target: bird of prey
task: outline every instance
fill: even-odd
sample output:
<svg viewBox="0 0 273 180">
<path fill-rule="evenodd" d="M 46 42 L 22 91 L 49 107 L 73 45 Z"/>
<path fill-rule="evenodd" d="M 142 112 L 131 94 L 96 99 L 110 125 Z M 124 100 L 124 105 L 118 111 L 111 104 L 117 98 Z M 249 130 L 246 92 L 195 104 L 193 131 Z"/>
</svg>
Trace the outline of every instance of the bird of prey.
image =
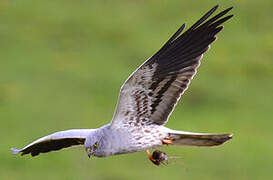
<svg viewBox="0 0 273 180">
<path fill-rule="evenodd" d="M 22 153 L 20 155 L 30 154 L 33 156 L 77 145 L 83 145 L 88 156 L 104 157 L 113 155 L 137 152 L 146 150 L 149 158 L 153 162 L 157 162 L 148 151 L 152 148 L 156 148 L 163 145 L 190 146 L 213 146 L 220 145 L 232 138 L 232 134 L 224 134 L 194 133 L 171 129 L 164 126 L 178 101 L 189 85 L 199 66 L 204 53 L 210 48 L 210 44 L 216 40 L 216 34 L 220 32 L 223 28 L 222 24 L 234 15 L 226 15 L 233 7 L 229 8 L 210 18 L 209 17 L 218 9 L 218 5 L 210 10 L 187 30 L 183 34 L 182 32 L 185 27 L 184 23 L 163 46 L 160 50 L 148 59 L 137 69 L 132 73 L 121 87 L 115 112 L 111 123 L 96 129 L 76 129 L 57 132 L 41 138 L 20 149 L 11 148 L 14 154 Z"/>
</svg>

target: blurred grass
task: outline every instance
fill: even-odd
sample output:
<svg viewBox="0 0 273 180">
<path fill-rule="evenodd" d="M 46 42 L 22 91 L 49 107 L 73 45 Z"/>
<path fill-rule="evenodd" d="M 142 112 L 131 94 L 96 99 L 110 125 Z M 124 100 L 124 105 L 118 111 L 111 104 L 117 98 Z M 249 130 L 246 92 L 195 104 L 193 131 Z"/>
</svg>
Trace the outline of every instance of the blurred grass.
<svg viewBox="0 0 273 180">
<path fill-rule="evenodd" d="M 165 0 L 136 1 L 132 0 L 105 1 L 70 0 L 38 1 L 0 0 L 0 117 L 1 121 L 0 168 L 0 179 L 168 179 L 271 179 L 273 174 L 272 116 L 273 86 L 272 82 L 273 68 L 272 1 L 268 0 L 258 2 L 253 0 L 230 1 L 202 0 L 197 1 Z M 14 146 L 22 147 L 36 138 L 56 131 L 74 128 L 94 128 L 108 123 L 111 119 L 121 84 L 135 68 L 160 48 L 169 37 L 184 21 L 189 26 L 215 4 L 220 4 L 221 10 L 230 6 L 236 7 L 231 11 L 236 16 L 225 24 L 225 30 L 218 35 L 218 41 L 213 44 L 211 50 L 205 55 L 201 68 L 171 117 L 167 127 L 199 132 L 234 132 L 234 139 L 223 146 L 214 148 L 176 147 L 162 148 L 170 155 L 182 157 L 177 162 L 167 167 L 155 167 L 147 159 L 143 152 L 100 159 L 94 158 L 89 160 L 81 147 L 43 155 L 33 158 L 27 156 L 21 157 L 12 155 L 9 149 Z"/>
</svg>

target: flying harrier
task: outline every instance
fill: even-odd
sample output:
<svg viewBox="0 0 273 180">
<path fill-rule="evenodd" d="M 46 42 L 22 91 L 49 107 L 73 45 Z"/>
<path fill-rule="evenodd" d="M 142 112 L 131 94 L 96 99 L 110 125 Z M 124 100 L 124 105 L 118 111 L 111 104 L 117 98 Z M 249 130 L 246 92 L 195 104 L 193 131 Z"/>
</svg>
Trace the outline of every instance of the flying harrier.
<svg viewBox="0 0 273 180">
<path fill-rule="evenodd" d="M 223 28 L 221 24 L 230 19 L 233 15 L 224 16 L 233 8 L 229 8 L 221 12 L 212 18 L 208 19 L 216 10 L 219 6 L 215 6 L 186 31 L 182 33 L 185 23 L 177 31 L 163 46 L 158 52 L 147 60 L 134 72 L 129 77 L 122 86 L 120 90 L 117 106 L 111 123 L 96 129 L 76 129 L 57 132 L 39 139 L 33 142 L 22 149 L 11 149 L 14 154 L 21 153 L 21 155 L 30 154 L 34 156 L 52 151 L 55 151 L 72 146 L 79 145 L 84 145 L 86 151 L 89 156 L 103 157 L 112 155 L 128 153 L 147 150 L 149 158 L 152 162 L 156 161 L 152 157 L 148 150 L 165 144 L 181 146 L 185 145 L 194 146 L 213 146 L 220 145 L 228 140 L 232 138 L 232 134 L 218 134 L 196 133 L 182 131 L 170 129 L 164 126 L 173 110 L 180 97 L 188 87 L 189 84 L 196 72 L 204 53 L 210 48 L 210 44 L 216 40 L 216 34 L 220 32 Z"/>
</svg>

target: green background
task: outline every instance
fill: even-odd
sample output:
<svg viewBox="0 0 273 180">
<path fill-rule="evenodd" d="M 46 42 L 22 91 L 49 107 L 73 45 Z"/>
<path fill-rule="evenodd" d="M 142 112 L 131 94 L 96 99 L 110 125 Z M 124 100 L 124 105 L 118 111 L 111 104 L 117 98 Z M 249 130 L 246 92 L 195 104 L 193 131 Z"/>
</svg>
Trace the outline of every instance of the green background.
<svg viewBox="0 0 273 180">
<path fill-rule="evenodd" d="M 168 0 L 57 0 L 53 1 L 13 0 L 0 0 L 0 138 L 0 179 L 136 179 L 270 179 L 273 175 L 273 132 L 272 128 L 273 74 L 273 25 L 272 0 L 255 1 L 251 0 L 229 1 L 203 0 L 193 1 L 178 0 L 174 1 Z M 225 29 L 218 35 L 218 39 L 212 46 L 210 51 L 205 54 L 202 64 L 189 89 L 184 95 L 170 118 L 167 126 L 174 129 L 199 132 L 230 132 L 235 134 L 233 140 L 219 147 L 211 148 L 185 147 L 165 147 L 161 149 L 167 152 L 169 156 L 181 157 L 166 167 L 156 167 L 149 162 L 144 152 L 103 158 L 88 158 L 83 148 L 78 147 L 41 155 L 37 157 L 11 155 L 10 147 L 20 148 L 38 138 L 56 131 L 77 128 L 95 128 L 110 122 L 116 103 L 119 89 L 125 79 L 146 59 L 156 52 L 181 24 L 186 22 L 188 27 L 216 4 L 220 4 L 220 10 L 234 5 L 232 12 L 236 16 L 225 24 Z"/>
</svg>

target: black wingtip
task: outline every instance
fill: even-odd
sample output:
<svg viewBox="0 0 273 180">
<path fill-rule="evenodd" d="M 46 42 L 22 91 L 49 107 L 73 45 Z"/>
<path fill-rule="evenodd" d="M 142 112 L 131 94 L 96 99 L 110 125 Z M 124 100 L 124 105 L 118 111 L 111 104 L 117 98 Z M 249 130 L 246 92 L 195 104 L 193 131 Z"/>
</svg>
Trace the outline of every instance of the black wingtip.
<svg viewBox="0 0 273 180">
<path fill-rule="evenodd" d="M 185 27 L 185 23 L 180 26 L 180 27 L 173 35 L 166 43 L 163 47 L 167 45 L 176 39 L 181 33 L 183 31 Z"/>
<path fill-rule="evenodd" d="M 218 29 L 219 27 L 220 31 L 225 28 L 223 27 L 225 26 L 219 26 Z"/>
<path fill-rule="evenodd" d="M 169 46 L 181 33 L 184 29 L 186 24 L 185 23 L 180 26 L 180 27 L 171 37 L 162 47 L 154 56 L 158 55 L 160 51 L 161 51 Z"/>
<path fill-rule="evenodd" d="M 204 14 L 206 15 L 204 15 L 194 24 L 185 32 L 188 32 L 196 28 L 205 21 L 216 11 L 219 6 L 220 5 L 217 5 L 215 6 L 206 13 Z"/>
<path fill-rule="evenodd" d="M 211 9 L 215 9 L 215 10 L 220 7 L 219 6 L 218 4 L 216 5 Z"/>
<path fill-rule="evenodd" d="M 186 25 L 186 23 L 182 24 L 180 28 L 179 27 L 180 32 L 182 32 Z"/>
<path fill-rule="evenodd" d="M 234 8 L 232 7 L 230 7 L 220 13 L 224 14 L 223 15 L 227 13 Z"/>
<path fill-rule="evenodd" d="M 231 18 L 235 15 L 232 14 L 226 17 Z"/>
<path fill-rule="evenodd" d="M 219 7 L 218 3 L 217 5 L 215 5 L 212 9 L 207 12 L 209 13 L 211 13 L 209 12 L 214 13 Z"/>
<path fill-rule="evenodd" d="M 20 149 L 12 148 L 11 147 L 11 152 L 16 155 L 17 154 L 21 152 L 21 150 Z"/>
<path fill-rule="evenodd" d="M 179 36 L 184 29 L 186 25 L 185 23 L 181 25 L 174 35 L 170 38 L 168 42 L 172 41 L 178 36 Z"/>
<path fill-rule="evenodd" d="M 221 24 L 225 22 L 234 16 L 233 14 L 231 15 L 229 15 L 225 17 L 218 21 L 221 22 Z"/>
<path fill-rule="evenodd" d="M 232 5 L 231 7 L 227 9 L 229 11 L 234 8 L 233 7 Z"/>
<path fill-rule="evenodd" d="M 216 28 L 214 32 L 216 33 L 214 34 L 216 34 L 222 30 L 223 30 L 224 26 L 220 26 Z"/>
</svg>

